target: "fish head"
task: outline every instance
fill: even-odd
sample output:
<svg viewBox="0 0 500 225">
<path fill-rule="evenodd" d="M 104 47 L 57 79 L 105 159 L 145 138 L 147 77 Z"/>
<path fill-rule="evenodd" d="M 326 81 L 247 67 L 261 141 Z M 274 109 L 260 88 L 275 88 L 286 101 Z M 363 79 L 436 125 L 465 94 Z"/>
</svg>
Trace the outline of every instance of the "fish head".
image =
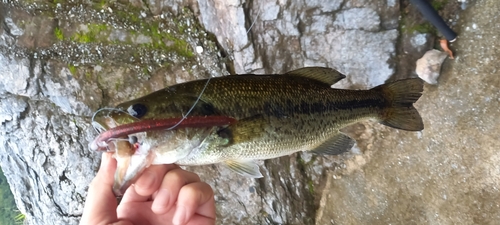
<svg viewBox="0 0 500 225">
<path fill-rule="evenodd" d="M 120 196 L 124 194 L 125 190 L 131 185 L 142 172 L 146 168 L 150 165 L 154 157 L 150 147 L 149 142 L 144 142 L 142 139 L 147 135 L 145 131 L 141 133 L 131 134 L 106 140 L 100 141 L 99 136 L 90 143 L 90 148 L 96 150 L 102 147 L 109 152 L 114 152 L 113 157 L 117 160 L 117 165 L 114 177 L 113 191 L 116 196 Z M 103 115 L 96 117 L 92 124 L 96 130 L 102 132 L 124 124 L 120 124 L 109 114 Z M 120 115 L 119 112 L 114 115 Z"/>
<path fill-rule="evenodd" d="M 139 119 L 142 120 L 156 119 L 175 118 L 182 117 L 193 104 L 194 102 L 191 97 L 186 97 L 181 93 L 175 93 L 170 87 L 162 90 L 152 93 L 143 97 L 122 103 L 116 106 L 116 110 L 109 113 L 108 116 L 114 119 L 119 124 L 126 124 L 134 122 Z"/>
<path fill-rule="evenodd" d="M 142 120 L 182 117 L 183 113 L 175 109 L 175 106 L 181 104 L 178 97 L 172 95 L 171 91 L 167 88 L 136 99 L 121 103 L 113 108 L 103 108 L 94 113 L 92 120 L 92 124 L 97 131 L 101 132 L 117 126 L 133 123 Z"/>
<path fill-rule="evenodd" d="M 99 140 L 100 135 L 94 139 L 90 144 L 90 148 L 94 150 L 104 150 L 108 152 L 114 152 L 113 156 L 117 161 L 117 166 L 114 177 L 113 191 L 116 196 L 120 196 L 124 194 L 125 191 L 139 176 L 150 165 L 154 158 L 154 154 L 151 150 L 150 141 L 146 141 L 147 136 L 147 132 L 143 132 L 139 133 L 135 133 L 103 140 Z M 101 133 L 113 128 L 123 125 L 132 124 L 141 120 L 122 109 L 120 107 L 96 111 L 93 118 L 92 125 L 97 132 Z"/>
<path fill-rule="evenodd" d="M 137 133 L 131 132 L 121 133 L 118 137 L 98 139 L 103 135 L 100 135 L 91 143 L 90 148 L 96 150 L 106 150 L 114 153 L 117 163 L 117 168 L 115 173 L 113 190 L 116 195 L 122 195 L 125 191 L 150 164 L 171 164 L 188 156 L 191 151 L 199 146 L 208 135 L 215 132 L 215 127 L 222 125 L 220 121 L 214 121 L 195 128 L 177 128 L 178 122 L 160 130 L 155 128 L 150 124 L 147 130 L 142 130 Z M 206 115 L 207 107 L 203 105 L 197 105 L 197 97 L 191 97 L 184 95 L 172 96 L 172 90 L 168 88 L 140 98 L 119 104 L 116 108 L 96 112 L 93 121 L 93 126 L 102 134 L 113 128 L 121 128 L 126 125 L 135 126 L 147 122 L 172 119 L 184 119 L 186 114 L 193 115 Z M 198 117 L 204 121 L 211 120 L 204 117 Z"/>
<path fill-rule="evenodd" d="M 147 167 L 149 167 L 155 158 L 155 154 L 151 147 L 151 141 L 147 137 L 147 132 L 143 132 L 139 133 L 136 133 L 121 137 L 106 140 L 101 144 L 106 146 L 106 151 L 115 153 L 113 155 L 117 162 L 117 165 L 114 176 L 113 192 L 117 196 L 123 195 L 128 187 L 135 182 L 135 181 Z M 106 118 L 106 123 L 98 124 L 102 129 L 107 128 L 114 128 L 117 122 L 111 119 L 113 118 Z M 92 149 L 92 145 L 99 145 L 96 143 L 99 136 L 91 144 Z"/>
</svg>

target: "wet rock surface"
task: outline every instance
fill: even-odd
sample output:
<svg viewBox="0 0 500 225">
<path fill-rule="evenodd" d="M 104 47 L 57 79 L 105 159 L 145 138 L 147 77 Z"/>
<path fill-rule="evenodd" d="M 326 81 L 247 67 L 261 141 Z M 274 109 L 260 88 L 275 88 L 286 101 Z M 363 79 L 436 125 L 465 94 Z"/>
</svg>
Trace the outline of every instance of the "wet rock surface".
<svg viewBox="0 0 500 225">
<path fill-rule="evenodd" d="M 498 49 L 491 47 L 497 45 L 499 18 L 497 14 L 500 6 L 497 1 L 485 0 L 473 3 L 462 13 L 457 28 L 460 37 L 452 46 L 458 57 L 454 60 L 447 59 L 444 64 L 438 86 L 426 85 L 424 93 L 416 105 L 424 120 L 425 129 L 420 133 L 398 131 L 376 124 L 361 124 L 371 132 L 363 132 L 358 139 L 358 145 L 364 152 L 345 162 L 346 168 L 329 173 L 322 197 L 316 223 L 321 224 L 494 224 L 499 219 L 500 183 L 498 154 L 500 133 L 500 121 L 498 115 L 500 111 L 500 80 L 498 74 L 499 66 L 497 62 L 500 55 Z"/>
<path fill-rule="evenodd" d="M 10 184 L 20 211 L 26 215 L 29 224 L 76 224 L 81 215 L 88 185 L 95 173 L 101 156 L 88 150 L 87 143 L 97 134 L 90 128 L 90 116 L 97 108 L 111 106 L 179 82 L 233 73 L 280 73 L 300 67 L 317 65 L 337 68 L 348 77 L 335 87 L 368 88 L 381 84 L 391 77 L 404 78 L 415 74 L 406 71 L 393 75 L 402 65 L 395 62 L 400 10 L 399 1 L 351 0 L 331 1 L 327 4 L 320 1 L 272 2 L 214 1 L 154 1 L 58 3 L 46 1 L 23 1 L 0 5 L 0 119 L 2 125 L 0 139 L 0 163 Z M 435 138 L 427 144 L 403 146 L 414 137 L 431 138 L 426 132 L 437 132 L 430 118 L 456 120 L 456 115 L 431 114 L 439 102 L 425 103 L 435 98 L 452 102 L 460 96 L 438 87 L 426 89 L 433 98 L 419 101 L 418 105 L 426 123 L 426 130 L 422 133 L 406 133 L 370 123 L 358 124 L 345 130 L 359 141 L 351 152 L 338 157 L 321 157 L 306 153 L 261 162 L 262 179 L 247 179 L 216 165 L 187 168 L 197 173 L 215 189 L 218 224 L 320 224 L 376 221 L 360 209 L 370 210 L 363 204 L 367 201 L 382 202 L 381 189 L 371 196 L 366 193 L 371 182 L 365 170 L 370 163 L 381 165 L 374 158 L 387 158 L 395 168 L 398 161 L 389 157 L 406 157 L 395 150 L 412 148 L 405 154 L 413 156 L 405 163 L 422 162 L 419 157 L 429 157 L 422 152 L 422 146 L 450 144 L 441 141 L 457 139 L 451 134 Z M 374 182 L 381 185 L 416 185 L 414 194 L 425 188 L 426 182 L 415 181 L 433 173 L 401 175 L 400 181 L 386 181 L 397 173 L 393 171 L 382 178 L 373 175 Z M 402 39 L 425 52 L 433 41 L 416 33 Z M 464 84 L 450 75 L 441 78 L 442 86 Z M 403 218 L 406 211 L 399 209 L 392 218 Z M 407 205 L 416 212 L 423 212 L 420 205 Z M 362 219 L 342 220 L 353 214 L 361 215 Z M 462 109 L 460 116 L 465 119 L 472 112 Z M 387 206 L 374 204 L 382 214 Z M 483 112 L 479 105 L 474 113 Z M 492 96 L 489 101 L 499 105 Z M 402 141 L 396 135 L 406 135 Z M 469 69 L 475 65 L 465 63 Z M 499 129 L 490 125 L 489 130 Z M 383 148 L 389 149 L 381 155 Z"/>
</svg>

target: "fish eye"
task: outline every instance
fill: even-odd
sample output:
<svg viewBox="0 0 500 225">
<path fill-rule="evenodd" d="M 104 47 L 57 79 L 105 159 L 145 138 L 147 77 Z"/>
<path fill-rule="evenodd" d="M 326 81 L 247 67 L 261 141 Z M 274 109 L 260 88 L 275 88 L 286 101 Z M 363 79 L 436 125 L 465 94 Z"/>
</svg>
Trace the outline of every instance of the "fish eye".
<svg viewBox="0 0 500 225">
<path fill-rule="evenodd" d="M 147 107 L 145 105 L 138 103 L 130 106 L 127 110 L 127 111 L 130 115 L 134 117 L 139 118 L 143 117 L 147 112 Z"/>
<path fill-rule="evenodd" d="M 138 142 L 138 138 L 135 136 L 129 136 L 129 140 L 130 144 L 136 144 Z"/>
</svg>

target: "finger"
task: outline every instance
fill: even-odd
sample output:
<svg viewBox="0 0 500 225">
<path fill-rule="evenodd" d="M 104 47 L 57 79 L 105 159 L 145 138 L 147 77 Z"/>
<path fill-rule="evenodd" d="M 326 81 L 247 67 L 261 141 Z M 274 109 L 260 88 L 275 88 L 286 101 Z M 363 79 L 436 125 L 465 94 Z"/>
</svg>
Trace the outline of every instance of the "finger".
<svg viewBox="0 0 500 225">
<path fill-rule="evenodd" d="M 148 200 L 153 193 L 158 190 L 162 182 L 163 178 L 168 171 L 179 168 L 178 166 L 173 164 L 167 165 L 154 165 L 144 170 L 144 171 L 137 180 L 134 185 L 128 188 L 123 197 L 121 201 L 125 203 L 130 202 L 135 202 L 144 201 Z"/>
<path fill-rule="evenodd" d="M 119 219 L 132 222 L 132 224 L 163 224 L 158 220 L 161 219 L 150 210 L 152 202 L 148 201 L 143 202 L 138 202 L 120 203 L 117 209 Z"/>
<path fill-rule="evenodd" d="M 114 172 L 116 169 L 116 160 L 113 159 L 111 153 L 103 153 L 102 156 L 100 168 L 96 176 L 91 183 L 89 187 L 83 214 L 80 224 L 94 224 L 106 222 L 106 223 L 115 222 L 117 218 L 116 212 L 117 202 L 112 190 Z"/>
<path fill-rule="evenodd" d="M 186 185 L 181 189 L 177 200 L 176 209 L 172 222 L 175 224 L 185 224 L 192 219 L 197 214 L 202 217 L 208 218 L 215 219 L 215 210 L 214 195 L 213 191 L 209 185 L 203 182 L 197 182 Z"/>
<path fill-rule="evenodd" d="M 209 189 L 212 191 L 211 197 L 209 197 L 208 201 L 207 201 L 199 206 L 195 213 L 195 215 L 200 215 L 201 217 L 205 217 L 211 219 L 215 222 L 216 216 L 215 200 L 213 190 L 207 183 Z M 203 202 L 203 200 L 199 202 Z"/>
<path fill-rule="evenodd" d="M 195 215 L 185 224 L 188 225 L 201 225 L 199 224 L 208 225 L 215 225 L 216 223 L 216 219 L 214 218 L 205 217 L 200 215 Z"/>
<path fill-rule="evenodd" d="M 158 214 L 163 214 L 167 212 L 173 206 L 177 199 L 179 192 L 183 186 L 190 183 L 199 182 L 200 178 L 195 174 L 178 168 L 170 171 L 166 174 L 161 185 L 161 187 L 155 197 L 152 207 L 152 211 Z"/>
<path fill-rule="evenodd" d="M 155 214 L 150 210 L 152 202 L 149 201 L 145 202 L 132 202 L 125 204 L 120 204 L 118 208 L 118 218 L 124 221 L 130 221 L 134 224 L 170 224 L 176 210 L 176 207 L 171 208 L 167 213 L 160 215 Z M 215 225 L 215 216 L 210 217 L 206 217 L 198 214 L 195 214 L 185 225 Z M 215 206 L 214 200 L 210 200 L 201 206 L 202 207 L 205 205 L 210 205 L 213 209 Z"/>
<path fill-rule="evenodd" d="M 121 200 L 120 205 L 131 202 L 143 202 L 148 200 L 149 198 L 149 196 L 144 196 L 137 194 L 137 192 L 135 190 L 135 185 L 131 185 L 126 191 L 123 196 Z"/>
<path fill-rule="evenodd" d="M 144 196 L 148 196 L 152 194 L 157 190 L 158 190 L 162 182 L 163 178 L 168 171 L 174 170 L 180 168 L 174 164 L 168 164 L 166 165 L 155 165 L 148 167 L 135 183 L 135 189 L 138 194 Z"/>
<path fill-rule="evenodd" d="M 134 225 L 133 223 L 127 220 L 120 220 L 120 221 L 110 224 L 111 225 Z"/>
</svg>

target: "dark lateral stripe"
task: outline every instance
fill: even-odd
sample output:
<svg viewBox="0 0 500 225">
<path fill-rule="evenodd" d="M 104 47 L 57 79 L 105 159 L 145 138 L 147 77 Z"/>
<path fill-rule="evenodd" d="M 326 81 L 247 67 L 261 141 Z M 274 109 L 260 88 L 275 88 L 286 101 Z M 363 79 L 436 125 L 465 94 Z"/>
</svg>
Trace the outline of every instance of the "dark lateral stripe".
<svg viewBox="0 0 500 225">
<path fill-rule="evenodd" d="M 293 105 L 289 99 L 285 104 L 274 104 L 270 102 L 264 104 L 264 110 L 266 114 L 280 118 L 293 115 L 300 114 L 318 114 L 337 111 L 350 110 L 354 110 L 362 108 L 383 108 L 386 106 L 386 102 L 382 99 L 377 99 L 352 100 L 340 103 L 338 102 L 308 102 L 302 101 L 301 103 Z"/>
</svg>

